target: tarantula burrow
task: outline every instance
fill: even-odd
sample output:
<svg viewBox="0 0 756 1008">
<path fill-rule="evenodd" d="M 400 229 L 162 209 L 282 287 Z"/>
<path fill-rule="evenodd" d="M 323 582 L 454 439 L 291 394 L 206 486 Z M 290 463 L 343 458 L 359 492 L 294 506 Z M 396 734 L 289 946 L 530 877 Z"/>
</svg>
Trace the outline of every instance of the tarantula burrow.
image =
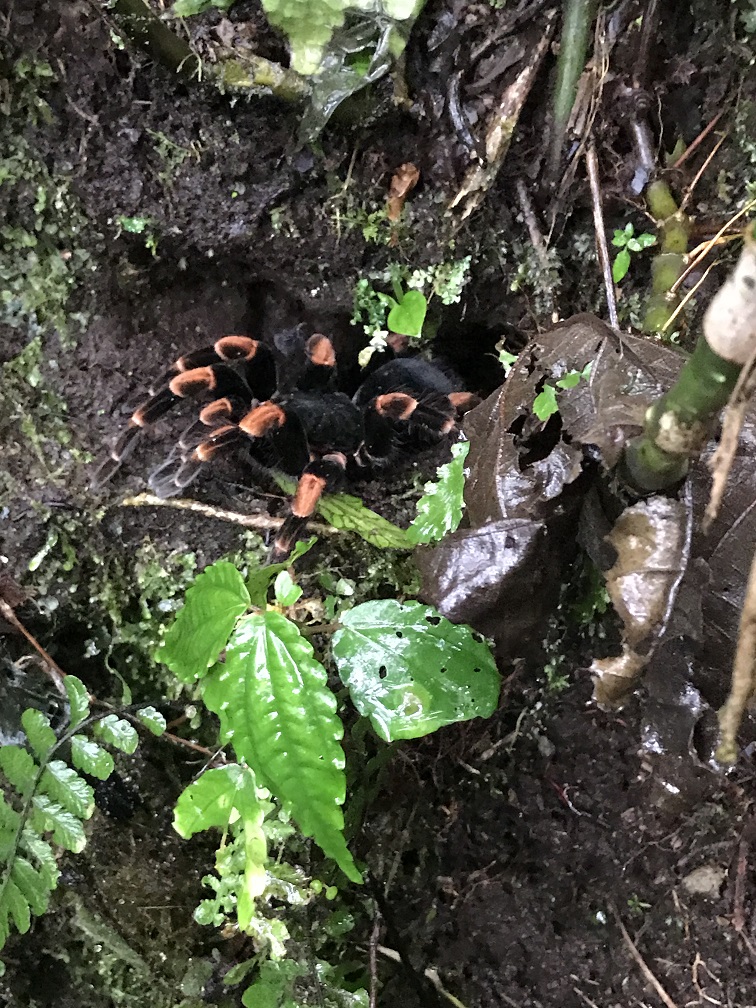
<svg viewBox="0 0 756 1008">
<path fill-rule="evenodd" d="M 359 386 L 351 397 L 337 388 L 336 356 L 330 339 L 317 333 L 306 342 L 304 368 L 293 392 L 278 391 L 275 359 L 266 344 L 247 336 L 223 336 L 213 344 L 181 356 L 155 385 L 150 396 L 133 413 L 128 424 L 92 480 L 96 487 L 111 478 L 138 442 L 139 434 L 183 400 L 198 400 L 206 402 L 163 463 L 149 476 L 149 488 L 163 499 L 181 493 L 212 460 L 244 448 L 251 464 L 297 477 L 298 484 L 286 518 L 272 547 L 272 559 L 286 558 L 325 491 L 339 490 L 346 481 L 365 477 L 382 470 L 402 456 L 434 445 L 454 430 L 458 418 L 479 400 L 437 365 L 419 357 L 396 356 L 382 363 L 379 359 L 361 373 Z"/>
</svg>

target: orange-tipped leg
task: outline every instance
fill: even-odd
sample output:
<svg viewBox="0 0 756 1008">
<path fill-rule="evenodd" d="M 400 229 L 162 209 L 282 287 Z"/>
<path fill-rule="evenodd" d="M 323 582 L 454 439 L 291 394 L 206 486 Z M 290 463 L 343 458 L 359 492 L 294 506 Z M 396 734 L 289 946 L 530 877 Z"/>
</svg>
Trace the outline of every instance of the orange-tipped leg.
<svg viewBox="0 0 756 1008">
<path fill-rule="evenodd" d="M 295 495 L 290 506 L 290 512 L 274 541 L 270 554 L 270 562 L 280 562 L 287 557 L 302 534 L 308 521 L 314 513 L 324 492 L 335 490 L 343 479 L 346 467 L 346 457 L 340 453 L 332 453 L 324 456 L 309 463 L 300 477 Z"/>
</svg>

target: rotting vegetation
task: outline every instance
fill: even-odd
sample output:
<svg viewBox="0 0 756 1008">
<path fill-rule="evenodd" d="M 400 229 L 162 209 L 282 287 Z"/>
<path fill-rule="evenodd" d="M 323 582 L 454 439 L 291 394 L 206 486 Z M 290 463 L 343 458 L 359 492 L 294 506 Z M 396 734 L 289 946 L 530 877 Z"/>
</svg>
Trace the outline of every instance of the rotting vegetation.
<svg viewBox="0 0 756 1008">
<path fill-rule="evenodd" d="M 230 104 L 193 82 L 182 89 L 83 12 L 65 13 L 46 43 L 43 63 L 23 62 L 11 83 L 48 96 L 46 63 L 66 70 L 58 80 L 66 99 L 21 131 L 24 157 L 13 161 L 39 209 L 12 233 L 19 255 L 29 234 L 44 241 L 27 275 L 43 279 L 25 292 L 17 271 L 9 279 L 26 304 L 24 327 L 9 329 L 6 380 L 10 454 L 3 457 L 3 556 L 33 599 L 19 611 L 65 671 L 80 673 L 93 693 L 121 701 L 123 680 L 139 701 L 178 696 L 175 682 L 152 662 L 154 650 L 195 571 L 225 556 L 246 573 L 264 556 L 260 541 L 223 523 L 163 510 L 124 509 L 88 496 L 86 463 L 112 431 L 110 419 L 174 351 L 218 319 L 212 334 L 256 322 L 274 339 L 304 321 L 349 343 L 354 292 L 361 277 L 379 286 L 391 261 L 424 271 L 471 257 L 461 308 L 442 312 L 436 346 L 491 392 L 497 340 L 514 351 L 554 313 L 602 309 L 604 294 L 580 172 L 557 196 L 573 213 L 559 218 L 548 245 L 548 209 L 497 184 L 463 227 L 441 215 L 464 163 L 464 120 L 449 134 L 432 119 L 423 138 L 422 185 L 406 204 L 398 230 L 384 227 L 381 206 L 389 172 L 414 150 L 416 123 L 388 104 L 388 81 L 377 83 L 373 123 L 359 132 L 343 120 L 322 136 L 320 152 L 282 159 L 281 121 L 295 129 L 299 112 L 260 102 Z M 67 861 L 74 883 L 53 914 L 39 919 L 32 940 L 12 942 L 7 996 L 48 1004 L 51 989 L 90 1003 L 139 1004 L 148 990 L 165 1003 L 236 1005 L 248 985 L 261 984 L 252 996 L 362 1006 L 373 982 L 380 1004 L 432 1004 L 438 994 L 423 969 L 440 965 L 444 985 L 471 1005 L 552 998 L 567 1005 L 642 995 L 643 974 L 627 971 L 620 995 L 616 963 L 629 947 L 612 923 L 615 910 L 631 932 L 641 907 L 645 932 L 634 940 L 676 1004 L 699 996 L 748 1003 L 748 863 L 747 783 L 737 772 L 723 788 L 704 766 L 712 709 L 677 702 L 660 669 L 681 689 L 688 683 L 669 636 L 650 669 L 641 702 L 617 719 L 582 709 L 590 688 L 582 668 L 612 652 L 622 631 L 611 616 L 590 623 L 592 647 L 573 639 L 576 614 L 568 588 L 555 619 L 538 622 L 531 636 L 544 679 L 534 685 L 525 666 L 515 665 L 502 709 L 486 726 L 450 729 L 384 768 L 391 754 L 350 721 L 346 743 L 356 826 L 379 838 L 369 859 L 377 889 L 311 904 L 282 966 L 255 973 L 284 924 L 294 934 L 294 910 L 277 894 L 268 906 L 277 925 L 251 944 L 238 933 L 224 945 L 190 923 L 191 911 L 203 895 L 178 878 L 211 867 L 212 850 L 187 846 L 170 828 L 168 808 L 201 765 L 165 741 L 148 742 L 139 761 L 119 760 L 141 802 L 123 818 L 96 822 L 84 869 Z M 334 535 L 303 559 L 304 619 L 332 622 L 342 607 L 373 597 L 414 597 L 412 561 Z M 745 85 L 732 108 L 733 130 L 697 186 L 691 205 L 707 237 L 709 218 L 731 216 L 748 203 L 753 151 L 744 124 L 754 99 Z M 727 47 L 732 68 L 748 65 L 748 37 L 738 19 L 731 39 L 699 9 L 688 45 L 669 34 L 665 73 L 697 76 L 702 116 L 732 82 L 714 72 L 716 46 Z M 627 122 L 598 121 L 607 234 L 633 221 L 636 235 L 651 228 L 634 206 L 620 203 L 633 158 L 625 148 Z M 723 700 L 729 638 L 705 649 L 695 689 L 711 705 Z M 643 319 L 649 286 L 647 264 L 639 259 L 622 284 L 618 317 Z M 523 114 L 504 171 L 520 175 L 523 151 L 537 149 L 542 103 L 533 100 Z M 411 89 L 437 98 L 442 93 L 420 55 L 437 18 L 429 11 L 407 65 Z M 70 57 L 82 29 L 94 43 L 97 88 L 84 86 Z M 170 709 L 205 745 L 215 736 L 193 695 Z M 364 488 L 368 504 L 405 526 L 413 512 L 375 484 Z M 387 959 L 367 968 L 371 928 L 399 952 L 411 941 L 404 968 Z M 586 381 L 562 390 L 562 375 L 543 373 L 560 390 L 552 425 L 565 419 Z M 688 301 L 676 337 L 690 349 L 700 311 Z M 147 856 L 113 860 L 126 837 L 152 840 Z M 585 610 L 600 614 L 605 595 L 586 572 Z M 349 188 L 349 214 L 333 214 L 334 176 Z M 165 901 L 129 922 L 129 909 L 160 889 Z M 682 115 L 690 105 L 660 79 L 661 99 Z M 713 869 L 708 891 L 684 884 L 699 865 Z M 212 15 L 189 36 L 204 54 L 213 27 Z M 705 557 L 714 573 L 728 538 L 720 532 Z M 289 837 L 288 857 L 310 865 L 313 852 Z M 22 976 L 32 954 L 45 981 L 33 989 Z M 295 291 L 271 298 L 271 272 Z M 625 153 L 617 178 L 606 166 L 615 147 Z M 647 724 L 644 761 L 637 760 L 639 719 Z M 104 143 L 91 120 L 119 126 Z M 300 876 L 287 890 L 293 901 L 309 890 Z M 146 227 L 118 234 L 119 220 L 142 220 Z M 747 450 L 735 465 L 746 493 Z M 63 162 L 73 165 L 72 178 L 58 191 Z M 8 65 L 19 67 L 22 29 Z M 711 299 L 705 282 L 696 292 L 701 308 Z M 161 963 L 153 949 L 170 945 L 173 953 Z M 16 660 L 29 649 L 8 637 Z M 705 626 L 719 626 L 720 613 L 707 611 Z M 454 46 L 441 44 L 440 73 Z M 712 924 L 711 907 L 733 924 Z M 82 253 L 74 262 L 59 255 L 70 247 Z M 187 872 L 162 867 L 177 856 Z M 64 311 L 70 337 L 58 340 Z M 208 503 L 224 503 L 212 486 Z"/>
</svg>

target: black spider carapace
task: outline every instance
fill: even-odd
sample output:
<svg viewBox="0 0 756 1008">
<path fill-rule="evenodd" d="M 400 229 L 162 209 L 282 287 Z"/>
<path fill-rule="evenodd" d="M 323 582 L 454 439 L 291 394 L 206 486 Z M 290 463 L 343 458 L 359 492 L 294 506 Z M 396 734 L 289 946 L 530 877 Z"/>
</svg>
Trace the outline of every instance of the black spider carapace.
<svg viewBox="0 0 756 1008">
<path fill-rule="evenodd" d="M 454 430 L 457 418 L 478 401 L 437 365 L 421 358 L 397 356 L 389 349 L 361 374 L 361 382 L 352 397 L 337 389 L 336 357 L 330 339 L 317 333 L 306 342 L 304 367 L 294 392 L 278 392 L 275 359 L 266 344 L 247 336 L 224 336 L 213 344 L 180 357 L 153 388 L 151 396 L 137 408 L 108 458 L 97 470 L 94 482 L 98 486 L 111 477 L 136 444 L 141 431 L 158 420 L 183 399 L 198 399 L 206 402 L 164 462 L 149 475 L 149 488 L 163 499 L 178 494 L 193 481 L 207 463 L 244 447 L 253 463 L 297 477 L 299 482 L 289 512 L 271 551 L 274 559 L 286 558 L 324 491 L 339 490 L 346 480 L 364 478 L 387 467 L 401 455 L 432 446 Z"/>
</svg>

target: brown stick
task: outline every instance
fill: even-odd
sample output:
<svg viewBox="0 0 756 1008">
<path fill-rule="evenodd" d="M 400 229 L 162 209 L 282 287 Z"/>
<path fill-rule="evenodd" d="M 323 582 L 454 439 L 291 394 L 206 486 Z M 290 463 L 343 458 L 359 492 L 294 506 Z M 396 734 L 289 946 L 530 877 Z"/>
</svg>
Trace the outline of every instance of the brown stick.
<svg viewBox="0 0 756 1008">
<path fill-rule="evenodd" d="M 46 670 L 57 691 L 63 696 L 67 695 L 63 682 L 66 674 L 21 622 L 10 605 L 4 600 L 0 599 L 0 614 L 17 630 L 22 634 L 42 658 Z"/>
<path fill-rule="evenodd" d="M 610 325 L 614 328 L 618 328 L 618 317 L 615 293 L 615 289 L 606 236 L 599 179 L 598 160 L 595 148 L 595 144 L 591 141 L 586 152 L 586 164 L 592 199 L 595 236 L 596 244 L 604 281 Z"/>
<path fill-rule="evenodd" d="M 648 966 L 630 936 L 623 924 L 618 912 L 614 906 L 610 906 L 624 941 L 632 957 L 639 967 L 645 978 L 652 986 L 661 1000 L 667 1008 L 677 1008 L 676 1004 L 669 996 L 664 988 Z"/>
</svg>

